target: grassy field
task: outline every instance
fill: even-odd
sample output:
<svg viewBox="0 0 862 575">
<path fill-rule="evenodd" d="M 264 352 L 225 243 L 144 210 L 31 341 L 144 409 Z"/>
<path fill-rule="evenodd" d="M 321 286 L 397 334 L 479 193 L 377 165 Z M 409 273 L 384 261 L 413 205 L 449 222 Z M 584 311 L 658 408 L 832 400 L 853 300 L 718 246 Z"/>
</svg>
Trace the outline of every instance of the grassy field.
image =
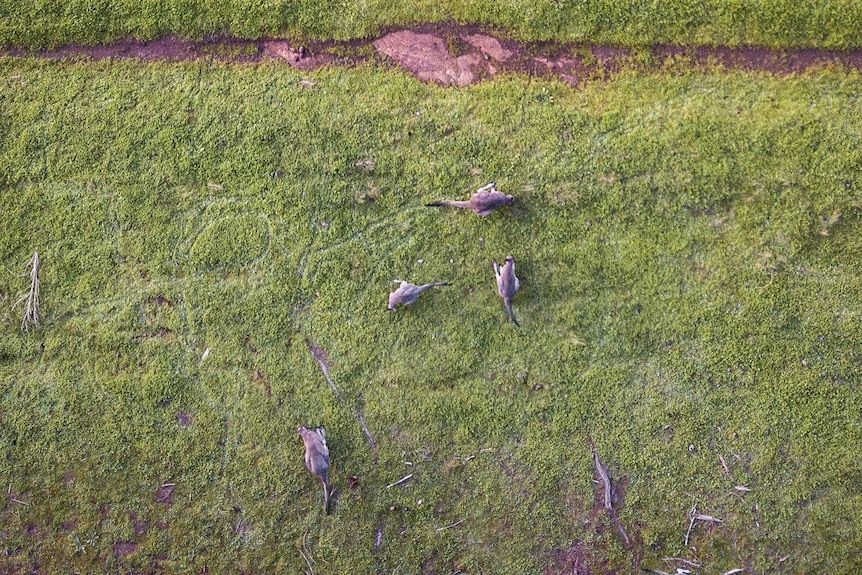
<svg viewBox="0 0 862 575">
<path fill-rule="evenodd" d="M 313 573 L 570 573 L 576 557 L 594 573 L 631 571 L 637 564 L 674 572 L 669 556 L 697 561 L 705 574 L 745 567 L 748 573 L 849 573 L 862 569 L 862 459 L 860 300 L 862 296 L 862 77 L 835 70 L 785 79 L 737 72 L 628 74 L 575 91 L 559 84 L 512 76 L 457 91 L 425 86 L 401 73 L 368 67 L 303 74 L 275 64 L 253 66 L 0 60 L 0 488 L 0 572 L 40 572 L 301 573 L 313 558 Z M 334 513 L 324 517 L 320 486 L 304 468 L 297 426 L 326 425 L 333 461 Z M 487 217 L 422 207 L 428 200 L 465 196 L 490 180 L 519 199 L 514 208 Z M 35 249 L 41 256 L 42 327 L 21 333 L 21 309 L 11 307 L 29 283 L 25 266 Z M 523 286 L 513 303 L 523 329 L 512 326 L 495 291 L 491 262 L 514 254 Z M 619 522 L 633 542 L 629 549 L 601 503 L 590 447 L 591 441 L 625 495 L 617 502 Z M 452 282 L 393 315 L 384 311 L 392 279 Z M 330 390 L 306 341 L 326 349 L 343 402 Z M 697 522 L 685 547 L 691 507 L 724 522 Z M 356 414 L 362 414 L 378 447 L 370 448 Z"/>
<path fill-rule="evenodd" d="M 438 0 L 432 1 L 388 0 L 269 0 L 259 2 L 198 0 L 21 0 L 17 2 L 6 0 L 0 4 L 0 46 L 42 47 L 70 43 L 102 43 L 130 36 L 148 40 L 168 34 L 197 38 L 212 34 L 228 33 L 248 38 L 278 35 L 297 37 L 348 39 L 374 35 L 384 28 L 422 22 L 455 21 L 502 29 L 520 40 L 549 40 L 641 46 L 663 43 L 695 45 L 761 45 L 773 47 L 819 47 L 845 49 L 862 46 L 862 0 L 668 0 L 656 3 L 637 0 L 497 0 Z"/>
</svg>

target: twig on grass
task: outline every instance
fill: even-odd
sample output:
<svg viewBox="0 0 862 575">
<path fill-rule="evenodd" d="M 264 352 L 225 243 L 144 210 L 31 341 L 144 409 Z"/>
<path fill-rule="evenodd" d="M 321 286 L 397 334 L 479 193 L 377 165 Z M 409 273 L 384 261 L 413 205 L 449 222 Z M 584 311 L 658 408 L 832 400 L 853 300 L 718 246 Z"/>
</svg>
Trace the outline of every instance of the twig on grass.
<svg viewBox="0 0 862 575">
<path fill-rule="evenodd" d="M 455 527 L 461 524 L 466 520 L 462 519 L 454 523 L 435 529 L 435 532 L 439 532 L 448 529 Z"/>
<path fill-rule="evenodd" d="M 357 416 L 360 422 L 363 432 L 366 436 L 372 449 L 377 450 L 377 445 L 374 439 L 371 434 L 364 417 L 362 413 L 357 411 Z"/>
<path fill-rule="evenodd" d="M 311 354 L 319 365 L 326 381 L 336 396 L 342 404 L 346 404 L 345 399 L 336 386 L 329 372 L 329 368 L 328 364 L 329 358 L 326 350 L 314 344 L 311 340 L 307 338 L 306 343 Z M 355 413 L 360 422 L 363 432 L 367 438 L 372 449 L 376 452 L 377 448 L 376 442 L 371 434 L 364 417 L 358 409 Z"/>
<path fill-rule="evenodd" d="M 395 482 L 391 484 L 387 485 L 387 489 L 391 488 L 391 487 L 399 485 L 407 481 L 413 477 L 413 473 L 408 475 Z"/>
<path fill-rule="evenodd" d="M 591 439 L 590 444 L 597 473 L 603 486 L 604 494 L 604 506 L 617 528 L 627 547 L 632 543 L 620 521 L 616 511 L 613 507 L 612 496 L 612 483 L 607 469 L 601 461 L 597 451 Z"/>
<path fill-rule="evenodd" d="M 27 331 L 31 327 L 39 327 L 41 318 L 39 309 L 40 305 L 39 289 L 40 281 L 38 276 L 40 265 L 40 259 L 37 251 L 34 251 L 34 255 L 25 268 L 30 268 L 30 278 L 31 282 L 29 291 L 21 296 L 12 307 L 14 308 L 23 303 L 24 305 L 24 313 L 21 324 L 21 329 Z"/>
<path fill-rule="evenodd" d="M 693 528 L 695 521 L 696 510 L 696 506 L 693 506 L 689 514 L 690 522 L 685 538 L 684 543 L 685 547 L 688 547 L 689 540 L 690 538 L 690 534 Z"/>
<path fill-rule="evenodd" d="M 598 474 L 603 484 L 604 490 L 605 508 L 609 510 L 613 510 L 612 501 L 612 494 L 611 481 L 609 475 L 601 462 L 597 451 L 593 448 L 594 463 Z"/>
<path fill-rule="evenodd" d="M 310 352 L 321 368 L 325 379 L 335 394 L 342 403 L 345 402 L 344 398 L 336 386 L 329 373 L 328 364 L 328 355 L 325 350 L 314 344 L 310 339 L 305 339 Z"/>
<path fill-rule="evenodd" d="M 308 566 L 309 570 L 309 575 L 314 575 L 312 564 L 315 562 L 307 546 L 308 531 L 306 531 L 303 537 L 302 547 L 299 550 L 300 554 L 303 558 Z"/>
<path fill-rule="evenodd" d="M 456 459 L 461 459 L 461 463 L 464 464 L 476 458 L 478 454 L 474 453 L 467 456 L 462 459 L 456 455 Z M 492 448 L 483 448 L 476 453 L 481 454 L 496 451 Z"/>
<path fill-rule="evenodd" d="M 675 561 L 684 563 L 693 567 L 698 568 L 702 565 L 693 561 L 682 558 L 674 557 L 664 557 L 663 560 L 666 561 Z"/>
<path fill-rule="evenodd" d="M 713 523 L 722 524 L 722 520 L 713 516 L 702 514 L 697 511 L 696 505 L 694 505 L 690 511 L 689 515 L 690 521 L 689 527 L 686 534 L 684 544 L 687 548 L 689 543 L 690 535 L 696 521 L 713 522 Z"/>
</svg>

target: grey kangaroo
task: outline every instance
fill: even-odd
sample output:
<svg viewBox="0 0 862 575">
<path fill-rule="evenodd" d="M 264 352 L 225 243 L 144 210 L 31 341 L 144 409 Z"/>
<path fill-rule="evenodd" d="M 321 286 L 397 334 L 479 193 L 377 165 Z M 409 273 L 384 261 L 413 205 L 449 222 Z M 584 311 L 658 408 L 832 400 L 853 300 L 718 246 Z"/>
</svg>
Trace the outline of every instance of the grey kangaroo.
<svg viewBox="0 0 862 575">
<path fill-rule="evenodd" d="M 505 261 L 502 267 L 494 260 L 493 267 L 497 283 L 498 293 L 503 299 L 508 315 L 516 326 L 521 327 L 513 313 L 511 305 L 511 298 L 518 292 L 520 285 L 519 281 L 515 274 L 515 261 L 512 256 L 508 256 Z"/>
<path fill-rule="evenodd" d="M 325 430 L 322 426 L 312 430 L 300 426 L 297 431 L 302 438 L 305 448 L 305 465 L 310 471 L 319 477 L 323 485 L 325 502 L 325 513 L 329 514 L 329 500 L 330 492 L 328 478 L 328 471 L 330 467 L 330 461 L 329 452 L 325 438 Z"/>
<path fill-rule="evenodd" d="M 427 207 L 447 206 L 461 208 L 470 209 L 480 216 L 487 216 L 496 209 L 507 205 L 511 205 L 514 201 L 514 197 L 496 190 L 494 181 L 476 191 L 467 201 L 451 200 L 443 200 L 426 204 Z"/>
</svg>

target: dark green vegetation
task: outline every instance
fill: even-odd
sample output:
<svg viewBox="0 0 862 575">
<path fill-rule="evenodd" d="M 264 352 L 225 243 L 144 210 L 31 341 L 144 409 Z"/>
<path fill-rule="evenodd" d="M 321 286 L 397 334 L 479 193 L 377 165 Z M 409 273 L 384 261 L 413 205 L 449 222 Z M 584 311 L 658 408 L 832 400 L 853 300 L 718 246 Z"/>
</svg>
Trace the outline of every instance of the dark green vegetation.
<svg viewBox="0 0 862 575">
<path fill-rule="evenodd" d="M 70 43 L 103 43 L 130 36 L 148 40 L 171 33 L 198 39 L 206 35 L 227 33 L 246 38 L 280 35 L 344 40 L 378 34 L 382 28 L 418 23 L 454 21 L 507 30 L 518 39 L 604 43 L 642 47 L 658 43 L 697 45 L 761 45 L 773 47 L 818 47 L 843 49 L 862 46 L 862 0 L 665 0 L 657 3 L 638 0 L 438 0 L 417 2 L 413 0 L 267 0 L 262 2 L 191 0 L 1 0 L 0 5 L 0 46 L 42 47 Z"/>
<path fill-rule="evenodd" d="M 673 571 L 665 556 L 697 558 L 711 574 L 746 566 L 751 573 L 850 573 L 862 568 L 861 390 L 862 196 L 862 77 L 834 71 L 783 80 L 743 73 L 626 75 L 576 91 L 558 84 L 511 77 L 456 91 L 425 86 L 402 74 L 367 67 L 302 75 L 283 66 L 157 65 L 0 61 L 0 473 L 0 556 L 12 570 L 49 572 L 302 572 L 309 552 L 315 573 L 570 573 L 577 557 L 581 569 L 628 571 L 636 562 Z M 325 517 L 319 482 L 304 469 L 297 425 L 326 425 L 337 493 L 332 516 Z M 485 219 L 460 211 L 423 208 L 425 201 L 468 194 L 491 179 L 520 202 Z M 36 248 L 42 257 L 42 328 L 23 334 L 11 305 L 28 286 L 24 266 Z M 612 521 L 601 511 L 589 440 L 625 491 L 618 518 L 635 544 L 627 550 Z M 495 290 L 491 261 L 513 253 L 523 285 L 513 304 L 523 329 L 511 325 Z M 384 311 L 392 279 L 453 282 L 392 315 Z M 330 351 L 330 372 L 346 401 L 338 401 L 308 350 L 307 339 Z M 688 550 L 682 545 L 692 506 L 725 522 L 696 524 Z M 379 449 L 369 447 L 355 413 L 362 412 Z M 385 487 L 412 472 L 404 485 Z"/>
</svg>

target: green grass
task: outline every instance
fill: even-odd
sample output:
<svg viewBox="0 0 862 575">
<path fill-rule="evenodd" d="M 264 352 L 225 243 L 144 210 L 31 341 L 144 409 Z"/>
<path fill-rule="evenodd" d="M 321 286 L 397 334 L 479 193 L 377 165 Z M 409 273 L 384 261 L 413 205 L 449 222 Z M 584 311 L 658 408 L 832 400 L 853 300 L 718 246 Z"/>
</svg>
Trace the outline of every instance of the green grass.
<svg viewBox="0 0 862 575">
<path fill-rule="evenodd" d="M 6 0 L 0 4 L 0 46 L 42 47 L 70 43 L 96 44 L 131 36 L 147 40 L 169 34 L 197 38 L 214 34 L 228 33 L 246 38 L 279 35 L 304 38 L 333 38 L 343 40 L 374 35 L 388 27 L 409 25 L 419 22 L 456 22 L 478 24 L 503 31 L 519 39 L 647 46 L 657 43 L 696 45 L 763 45 L 773 47 L 818 47 L 844 49 L 862 46 L 862 0 L 669 0 L 657 3 L 638 0 L 532 0 L 440 0 L 419 2 L 404 0 L 268 0 L 257 2 L 198 0 L 103 0 L 96 2 L 89 0 Z"/>
<path fill-rule="evenodd" d="M 631 570 L 632 558 L 606 514 L 592 515 L 596 499 L 590 440 L 627 492 L 618 516 L 632 538 L 643 544 L 643 565 L 673 571 L 662 556 L 696 557 L 711 574 L 745 566 L 753 573 L 849 573 L 860 569 L 862 497 L 859 301 L 861 297 L 862 77 L 833 70 L 784 79 L 746 73 L 628 74 L 575 91 L 556 83 L 509 76 L 459 91 L 426 86 L 401 73 L 369 67 L 302 74 L 278 65 L 79 63 L 0 60 L 0 447 L 0 553 L 8 571 L 72 572 L 303 572 L 303 539 L 315 560 L 314 573 L 567 573 L 562 551 L 582 541 L 593 569 Z M 303 467 L 298 425 L 326 425 L 338 495 L 333 515 L 323 516 L 320 486 Z M 421 207 L 440 197 L 463 197 L 490 180 L 519 199 L 516 207 L 489 217 Z M 43 327 L 23 334 L 12 304 L 29 283 L 23 267 L 37 248 L 41 257 Z M 522 287 L 513 304 L 523 329 L 513 328 L 494 289 L 491 261 L 515 256 Z M 453 282 L 394 314 L 384 311 L 392 279 Z M 307 349 L 306 338 L 330 351 L 332 376 L 346 399 L 336 399 Z M 691 506 L 725 520 L 721 526 L 697 526 L 688 551 L 682 546 Z M 369 448 L 355 412 L 361 411 L 380 448 Z M 138 550 L 124 558 L 114 551 L 117 542 L 136 542 Z M 171 502 L 160 501 L 165 483 L 175 484 Z M 403 486 L 385 487 L 411 472 Z"/>
</svg>

